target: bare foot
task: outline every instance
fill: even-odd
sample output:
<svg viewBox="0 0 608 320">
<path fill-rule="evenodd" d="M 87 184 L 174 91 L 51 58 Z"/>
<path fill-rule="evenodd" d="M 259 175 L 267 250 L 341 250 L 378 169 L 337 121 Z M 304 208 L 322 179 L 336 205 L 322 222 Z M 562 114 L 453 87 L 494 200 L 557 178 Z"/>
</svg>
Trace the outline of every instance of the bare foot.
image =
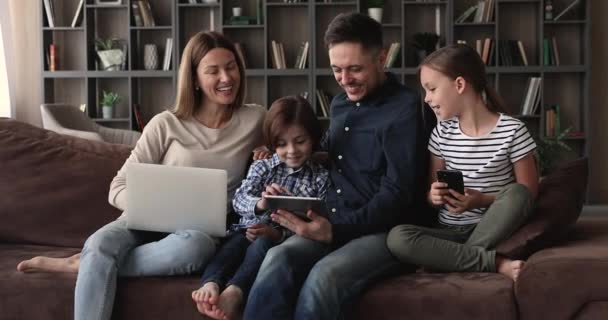
<svg viewBox="0 0 608 320">
<path fill-rule="evenodd" d="M 200 313 L 208 316 L 214 319 L 222 319 L 224 313 L 220 311 L 217 306 L 219 295 L 219 287 L 216 283 L 212 282 L 208 282 L 198 289 L 192 292 L 192 298 L 196 304 L 197 309 Z"/>
<path fill-rule="evenodd" d="M 78 271 L 80 260 L 80 253 L 79 253 L 72 256 L 63 258 L 55 258 L 42 256 L 38 256 L 31 259 L 20 262 L 17 267 L 17 270 L 23 272 L 54 272 L 77 273 Z"/>
<path fill-rule="evenodd" d="M 227 320 L 236 320 L 241 318 L 241 312 L 243 300 L 243 294 L 242 290 L 238 287 L 234 285 L 229 285 L 221 294 L 219 298 L 218 307 L 223 313 L 224 315 L 222 319 Z"/>
<path fill-rule="evenodd" d="M 520 272 L 523 268 L 526 262 L 522 260 L 513 260 L 506 258 L 500 257 L 496 257 L 496 266 L 497 272 L 506 276 L 510 278 L 516 282 Z"/>
</svg>

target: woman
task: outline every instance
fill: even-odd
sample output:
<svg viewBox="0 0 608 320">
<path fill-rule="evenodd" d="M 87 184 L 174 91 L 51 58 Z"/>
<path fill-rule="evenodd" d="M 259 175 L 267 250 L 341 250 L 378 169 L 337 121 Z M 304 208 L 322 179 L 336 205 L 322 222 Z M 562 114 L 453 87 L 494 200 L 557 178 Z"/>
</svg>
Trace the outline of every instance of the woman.
<svg viewBox="0 0 608 320">
<path fill-rule="evenodd" d="M 243 105 L 245 86 L 244 68 L 232 43 L 220 34 L 213 32 L 200 32 L 191 38 L 184 50 L 179 71 L 177 98 L 173 110 L 160 113 L 150 120 L 133 151 L 110 185 L 109 202 L 120 210 L 126 208 L 126 166 L 131 162 L 225 169 L 228 173 L 229 200 L 243 178 L 248 160 L 255 147 L 262 144 L 262 124 L 266 110 L 261 106 Z M 188 274 L 199 270 L 208 262 L 215 251 L 217 241 L 204 233 L 193 230 L 180 230 L 170 234 L 138 231 L 126 229 L 125 213 L 122 216 L 98 230 L 88 238 L 81 253 L 72 257 L 60 259 L 37 257 L 19 264 L 18 269 L 22 271 L 45 271 L 78 272 L 75 294 L 75 319 L 84 319 L 96 314 L 101 319 L 110 319 L 115 291 L 117 276 L 151 276 Z"/>
</svg>

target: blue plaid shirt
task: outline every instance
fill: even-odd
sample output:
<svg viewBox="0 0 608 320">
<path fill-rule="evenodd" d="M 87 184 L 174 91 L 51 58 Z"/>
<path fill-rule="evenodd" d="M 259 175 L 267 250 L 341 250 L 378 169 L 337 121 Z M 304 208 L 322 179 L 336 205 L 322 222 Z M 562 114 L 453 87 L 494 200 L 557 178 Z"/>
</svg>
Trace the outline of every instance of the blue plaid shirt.
<svg viewBox="0 0 608 320">
<path fill-rule="evenodd" d="M 236 192 L 232 202 L 235 212 L 241 216 L 239 223 L 231 226 L 230 230 L 234 231 L 239 229 L 246 228 L 257 223 L 269 221 L 268 214 L 256 215 L 255 210 L 257 202 L 261 199 L 261 195 L 267 186 L 273 183 L 280 185 L 287 190 L 294 196 L 325 198 L 329 183 L 329 177 L 328 172 L 324 167 L 309 160 L 300 168 L 295 170 L 289 167 L 279 159 L 276 153 L 269 159 L 257 160 L 252 164 L 246 177 Z"/>
</svg>

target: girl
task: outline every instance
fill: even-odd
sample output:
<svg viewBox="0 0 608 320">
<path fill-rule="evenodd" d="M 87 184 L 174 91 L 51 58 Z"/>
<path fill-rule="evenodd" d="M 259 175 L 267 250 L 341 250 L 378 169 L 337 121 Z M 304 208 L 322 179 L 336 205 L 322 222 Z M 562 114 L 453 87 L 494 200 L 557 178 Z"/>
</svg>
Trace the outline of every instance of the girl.
<svg viewBox="0 0 608 320">
<path fill-rule="evenodd" d="M 236 193 L 233 202 L 234 209 L 241 217 L 239 223 L 231 226 L 230 235 L 226 242 L 205 270 L 202 280 L 202 287 L 191 294 L 199 312 L 215 319 L 232 319 L 238 316 L 242 303 L 247 296 L 267 251 L 272 247 L 285 239 L 289 232 L 270 223 L 267 202 L 264 196 L 285 194 L 297 196 L 324 198 L 328 187 L 328 171 L 321 166 L 310 161 L 313 147 L 318 145 L 321 137 L 321 128 L 311 106 L 303 97 L 290 96 L 279 99 L 272 104 L 264 123 L 264 139 L 268 149 L 276 153 L 269 159 L 254 161 L 246 178 Z"/>
<path fill-rule="evenodd" d="M 537 146 L 522 122 L 503 113 L 504 108 L 501 100 L 487 84 L 484 64 L 475 50 L 465 45 L 453 45 L 437 50 L 423 61 L 419 71 L 421 83 L 425 91 L 425 101 L 432 109 L 440 121 L 432 133 L 428 147 L 431 152 L 430 171 L 432 181 L 438 169 L 460 170 L 464 176 L 465 194 L 447 188 L 447 183 L 432 182 L 427 199 L 433 206 L 440 206 L 438 228 L 426 228 L 410 225 L 401 225 L 392 229 L 387 240 L 388 249 L 401 261 L 438 271 L 500 272 L 515 281 L 525 262 L 496 255 L 493 249 L 500 241 L 511 235 L 526 219 L 530 211 L 531 202 L 537 194 L 538 178 L 533 152 Z"/>
</svg>

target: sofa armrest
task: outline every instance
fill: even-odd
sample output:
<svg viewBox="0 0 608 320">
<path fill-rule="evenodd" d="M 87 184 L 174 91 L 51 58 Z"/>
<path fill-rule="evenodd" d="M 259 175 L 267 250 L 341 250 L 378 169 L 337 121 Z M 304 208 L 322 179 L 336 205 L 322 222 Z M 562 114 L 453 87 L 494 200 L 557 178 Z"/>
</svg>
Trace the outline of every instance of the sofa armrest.
<svg viewBox="0 0 608 320">
<path fill-rule="evenodd" d="M 572 319 L 588 303 L 594 301 L 608 301 L 608 246 L 608 218 L 586 218 L 579 222 L 568 238 L 554 247 L 537 252 L 529 258 L 515 285 L 515 294 L 520 314 L 520 319 Z"/>
</svg>

